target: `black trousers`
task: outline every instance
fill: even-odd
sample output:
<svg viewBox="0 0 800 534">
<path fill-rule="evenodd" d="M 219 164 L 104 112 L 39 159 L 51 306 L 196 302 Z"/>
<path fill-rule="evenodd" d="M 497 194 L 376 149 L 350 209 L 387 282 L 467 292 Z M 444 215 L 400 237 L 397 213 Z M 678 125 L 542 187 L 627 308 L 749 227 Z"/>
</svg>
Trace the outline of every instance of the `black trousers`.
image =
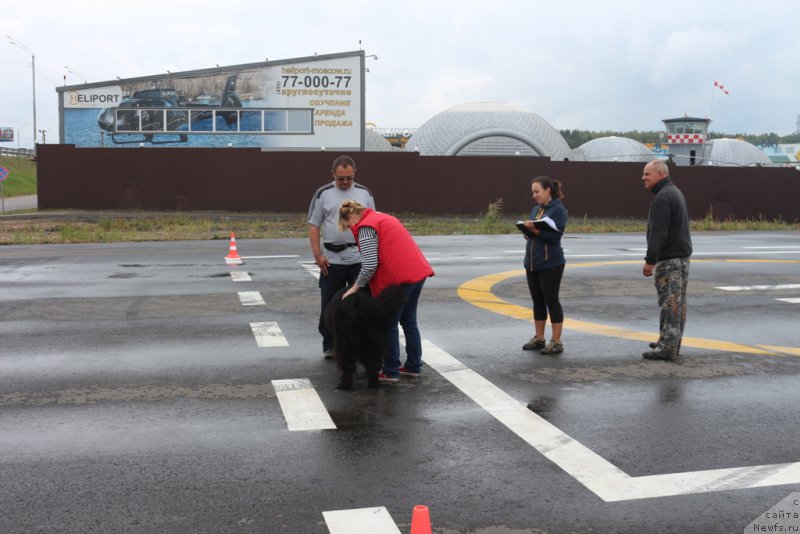
<svg viewBox="0 0 800 534">
<path fill-rule="evenodd" d="M 547 319 L 549 313 L 551 323 L 562 323 L 564 319 L 563 311 L 560 303 L 559 296 L 560 287 L 565 265 L 563 264 L 552 269 L 540 271 L 532 271 L 526 270 L 526 277 L 530 294 L 533 302 L 533 314 L 534 320 L 542 321 Z"/>
<path fill-rule="evenodd" d="M 337 291 L 344 287 L 350 287 L 355 281 L 360 271 L 361 263 L 357 263 L 350 265 L 340 265 L 330 264 L 328 268 L 328 275 L 323 277 L 320 273 L 319 283 L 319 287 L 321 291 L 321 308 L 319 320 L 318 329 L 323 338 L 323 352 L 333 350 L 333 333 L 328 330 L 325 323 L 324 314 L 325 308 Z"/>
</svg>

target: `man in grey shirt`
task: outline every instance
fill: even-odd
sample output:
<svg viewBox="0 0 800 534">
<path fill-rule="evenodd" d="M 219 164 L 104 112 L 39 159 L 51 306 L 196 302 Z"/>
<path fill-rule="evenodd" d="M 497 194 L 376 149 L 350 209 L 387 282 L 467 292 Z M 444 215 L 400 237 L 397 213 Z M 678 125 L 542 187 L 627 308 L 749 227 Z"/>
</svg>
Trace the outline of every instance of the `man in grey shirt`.
<svg viewBox="0 0 800 534">
<path fill-rule="evenodd" d="M 324 310 L 336 292 L 341 288 L 351 286 L 359 274 L 361 263 L 361 258 L 352 233 L 348 230 L 343 232 L 338 229 L 339 209 L 344 200 L 355 200 L 367 207 L 375 208 L 373 197 L 368 188 L 354 182 L 356 169 L 354 160 L 347 156 L 340 156 L 333 161 L 332 171 L 333 181 L 319 188 L 312 198 L 308 215 L 309 240 L 314 259 L 320 270 L 319 286 L 321 291 L 321 307 L 318 327 L 323 339 L 323 354 L 326 359 L 333 358 L 333 334 L 325 327 Z"/>
</svg>

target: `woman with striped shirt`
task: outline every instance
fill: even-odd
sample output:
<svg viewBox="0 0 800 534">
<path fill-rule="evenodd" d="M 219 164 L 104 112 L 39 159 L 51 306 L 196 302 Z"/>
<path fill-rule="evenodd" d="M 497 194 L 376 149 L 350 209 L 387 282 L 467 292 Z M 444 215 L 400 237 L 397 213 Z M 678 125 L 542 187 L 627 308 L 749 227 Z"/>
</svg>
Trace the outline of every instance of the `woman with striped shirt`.
<svg viewBox="0 0 800 534">
<path fill-rule="evenodd" d="M 343 295 L 342 299 L 367 286 L 375 298 L 389 285 L 399 285 L 403 288 L 407 301 L 397 313 L 393 325 L 389 330 L 389 353 L 379 378 L 383 382 L 397 382 L 400 376 L 420 377 L 422 365 L 421 337 L 417 323 L 417 306 L 425 280 L 435 273 L 410 234 L 397 218 L 368 208 L 353 200 L 343 202 L 339 211 L 339 225 L 341 229 L 349 228 L 353 232 L 362 257 L 361 269 L 355 282 Z M 402 326 L 406 340 L 406 361 L 401 367 L 398 324 Z"/>
</svg>

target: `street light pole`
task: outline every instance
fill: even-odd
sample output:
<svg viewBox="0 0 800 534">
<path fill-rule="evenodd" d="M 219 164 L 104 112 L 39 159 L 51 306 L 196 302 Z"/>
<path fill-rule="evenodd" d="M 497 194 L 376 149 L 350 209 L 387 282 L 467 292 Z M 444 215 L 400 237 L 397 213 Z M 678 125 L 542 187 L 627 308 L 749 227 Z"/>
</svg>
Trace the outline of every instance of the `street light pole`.
<svg viewBox="0 0 800 534">
<path fill-rule="evenodd" d="M 32 73 L 33 106 L 33 147 L 35 151 L 37 140 L 36 117 L 36 100 L 35 77 L 35 54 L 31 49 L 8 35 L 5 36 L 13 46 L 14 45 L 26 52 L 30 54 L 32 59 L 31 63 Z"/>
<path fill-rule="evenodd" d="M 86 78 L 78 72 L 73 70 L 68 66 L 65 66 L 66 71 L 70 73 L 79 78 L 86 84 L 87 82 Z"/>
</svg>

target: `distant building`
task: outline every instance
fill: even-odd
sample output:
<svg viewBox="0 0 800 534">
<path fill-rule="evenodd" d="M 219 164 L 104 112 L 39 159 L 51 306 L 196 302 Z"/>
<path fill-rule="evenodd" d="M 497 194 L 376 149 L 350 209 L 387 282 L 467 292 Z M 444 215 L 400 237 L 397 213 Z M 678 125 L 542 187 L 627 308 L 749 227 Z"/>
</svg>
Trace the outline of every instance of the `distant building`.
<svg viewBox="0 0 800 534">
<path fill-rule="evenodd" d="M 378 152 L 391 151 L 395 150 L 388 140 L 372 129 L 367 128 L 364 135 L 365 145 L 364 150 L 370 152 Z"/>
<path fill-rule="evenodd" d="M 638 141 L 629 138 L 613 136 L 592 139 L 579 147 L 587 161 L 612 161 L 635 162 L 646 162 L 653 161 L 657 156 L 646 146 Z"/>
<path fill-rule="evenodd" d="M 711 119 L 685 116 L 683 117 L 663 120 L 667 136 L 667 142 L 671 158 L 677 166 L 692 166 L 701 164 L 708 133 L 708 126 Z"/>
<path fill-rule="evenodd" d="M 708 129 L 711 119 L 685 116 L 681 118 L 667 119 L 663 121 L 667 131 L 667 143 L 669 150 L 669 156 L 677 166 L 711 165 L 720 166 L 750 166 L 771 165 L 772 161 L 757 147 L 743 140 L 723 138 L 708 140 Z"/>
<path fill-rule="evenodd" d="M 768 166 L 773 163 L 768 156 L 753 144 L 737 139 L 722 138 L 709 141 L 705 148 L 702 165 L 728 166 Z"/>
<path fill-rule="evenodd" d="M 416 151 L 421 155 L 512 155 L 548 157 L 554 160 L 582 160 L 582 153 L 573 151 L 558 131 L 540 116 L 514 104 L 479 102 L 462 104 L 440 112 L 418 128 L 405 145 L 405 151 Z"/>
<path fill-rule="evenodd" d="M 778 144 L 774 145 L 762 145 L 758 147 L 770 160 L 773 164 L 795 166 L 800 162 L 800 144 Z"/>
</svg>

